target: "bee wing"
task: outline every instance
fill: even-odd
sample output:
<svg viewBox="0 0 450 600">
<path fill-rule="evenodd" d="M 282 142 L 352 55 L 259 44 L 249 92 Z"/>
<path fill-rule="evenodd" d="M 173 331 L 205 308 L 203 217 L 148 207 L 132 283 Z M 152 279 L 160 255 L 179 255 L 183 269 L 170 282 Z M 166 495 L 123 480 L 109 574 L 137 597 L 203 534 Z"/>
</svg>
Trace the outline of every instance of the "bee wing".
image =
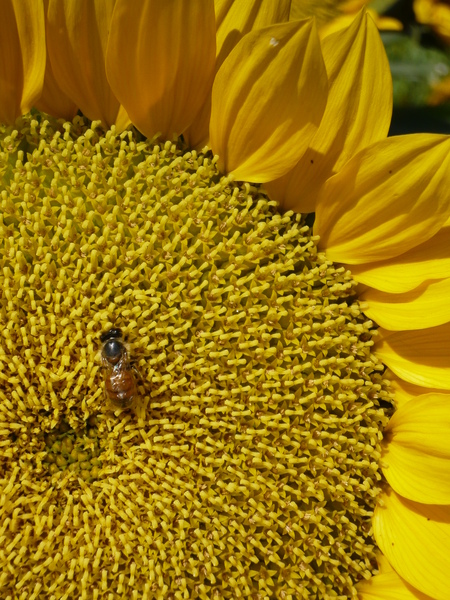
<svg viewBox="0 0 450 600">
<path fill-rule="evenodd" d="M 109 362 L 106 357 L 103 356 L 103 354 L 100 354 L 101 358 L 102 366 L 108 370 L 112 370 L 113 367 L 112 366 Z"/>
<path fill-rule="evenodd" d="M 144 384 L 144 379 L 141 372 L 138 369 L 133 363 L 131 366 L 131 371 L 132 369 L 135 378 L 138 383 Z"/>
</svg>

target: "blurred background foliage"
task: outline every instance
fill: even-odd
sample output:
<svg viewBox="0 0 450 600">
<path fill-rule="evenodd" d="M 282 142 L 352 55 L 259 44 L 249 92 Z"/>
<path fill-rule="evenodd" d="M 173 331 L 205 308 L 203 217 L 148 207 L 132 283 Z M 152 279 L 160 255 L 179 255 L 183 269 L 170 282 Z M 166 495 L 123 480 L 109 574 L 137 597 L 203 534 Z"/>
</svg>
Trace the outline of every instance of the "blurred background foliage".
<svg viewBox="0 0 450 600">
<path fill-rule="evenodd" d="M 409 133 L 418 131 L 423 132 L 450 133 L 450 2 L 431 0 L 405 0 L 394 2 L 372 2 L 374 9 L 384 15 L 396 19 L 403 26 L 400 31 L 381 30 L 381 34 L 390 63 L 393 80 L 394 102 L 394 111 L 391 128 L 391 134 Z"/>
<path fill-rule="evenodd" d="M 393 79 L 394 109 L 390 135 L 417 132 L 443 133 L 450 134 L 450 0 L 292 0 L 291 18 L 302 18 L 314 14 L 321 30 L 327 32 L 337 29 L 348 24 L 362 8 L 366 7 L 378 26 L 389 60 Z"/>
</svg>

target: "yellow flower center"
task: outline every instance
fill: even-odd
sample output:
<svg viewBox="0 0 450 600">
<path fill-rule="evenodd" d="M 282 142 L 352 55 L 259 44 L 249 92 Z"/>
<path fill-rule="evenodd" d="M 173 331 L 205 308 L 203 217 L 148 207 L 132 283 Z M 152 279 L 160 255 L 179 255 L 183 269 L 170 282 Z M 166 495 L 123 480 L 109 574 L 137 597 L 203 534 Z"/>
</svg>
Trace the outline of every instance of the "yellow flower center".
<svg viewBox="0 0 450 600">
<path fill-rule="evenodd" d="M 0 166 L 2 170 L 0 270 L 2 278 L 0 369 L 2 374 L 1 409 L 8 461 L 1 466 L 6 480 L 6 509 L 0 523 L 7 571 L 31 594 L 39 583 L 41 593 L 106 598 L 111 590 L 128 598 L 291 598 L 356 597 L 355 583 L 377 569 L 370 519 L 381 487 L 380 441 L 390 413 L 391 401 L 381 364 L 371 352 L 374 326 L 361 312 L 350 272 L 330 262 L 317 248 L 309 217 L 279 210 L 258 186 L 234 183 L 218 173 L 212 153 L 188 151 L 179 144 L 138 141 L 133 133 L 102 132 L 78 117 L 73 124 L 42 120 L 40 115 L 23 117 L 17 130 L 3 130 Z M 130 356 L 140 373 L 139 397 L 131 410 L 113 410 L 104 397 L 104 373 L 100 361 L 100 334 L 114 325 L 125 332 Z"/>
</svg>

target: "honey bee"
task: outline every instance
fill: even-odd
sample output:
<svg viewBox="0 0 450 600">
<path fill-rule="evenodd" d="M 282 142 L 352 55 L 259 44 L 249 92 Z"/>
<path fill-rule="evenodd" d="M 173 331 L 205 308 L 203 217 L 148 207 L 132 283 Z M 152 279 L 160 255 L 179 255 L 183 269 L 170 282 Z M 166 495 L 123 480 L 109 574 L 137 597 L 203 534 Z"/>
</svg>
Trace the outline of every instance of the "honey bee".
<svg viewBox="0 0 450 600">
<path fill-rule="evenodd" d="M 129 408 L 132 404 L 133 400 L 137 394 L 137 389 L 136 376 L 140 374 L 130 362 L 126 346 L 125 345 L 121 329 L 117 328 L 112 328 L 100 335 L 100 340 L 102 343 L 101 355 L 103 364 L 106 369 L 105 386 L 107 396 L 110 402 L 114 407 L 121 408 Z"/>
</svg>

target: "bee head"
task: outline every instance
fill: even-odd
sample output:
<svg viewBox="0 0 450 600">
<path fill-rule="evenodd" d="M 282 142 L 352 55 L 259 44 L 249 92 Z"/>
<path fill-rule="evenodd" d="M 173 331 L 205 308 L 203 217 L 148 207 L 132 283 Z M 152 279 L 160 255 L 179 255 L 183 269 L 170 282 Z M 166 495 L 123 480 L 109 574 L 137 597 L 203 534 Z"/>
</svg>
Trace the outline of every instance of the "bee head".
<svg viewBox="0 0 450 600">
<path fill-rule="evenodd" d="M 114 338 L 119 339 L 123 337 L 122 330 L 119 328 L 112 328 L 107 331 L 102 333 L 100 336 L 100 341 L 103 343 Z"/>
</svg>

